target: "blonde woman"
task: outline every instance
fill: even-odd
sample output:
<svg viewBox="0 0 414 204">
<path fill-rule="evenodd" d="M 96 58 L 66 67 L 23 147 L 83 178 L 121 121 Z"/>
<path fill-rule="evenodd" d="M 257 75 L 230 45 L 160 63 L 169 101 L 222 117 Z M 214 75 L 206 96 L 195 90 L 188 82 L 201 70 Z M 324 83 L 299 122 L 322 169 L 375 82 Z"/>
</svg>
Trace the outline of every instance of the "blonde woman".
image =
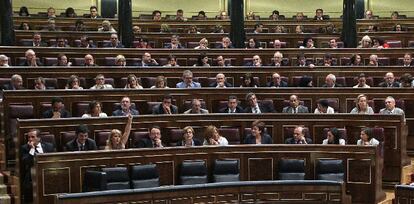
<svg viewBox="0 0 414 204">
<path fill-rule="evenodd" d="M 203 144 L 200 141 L 195 138 L 194 137 L 195 132 L 193 128 L 191 126 L 187 126 L 183 128 L 183 139 L 177 143 L 177 146 L 183 146 L 187 147 L 196 146 L 200 146 Z"/>
<path fill-rule="evenodd" d="M 205 141 L 204 139 L 203 145 L 215 145 L 224 146 L 228 145 L 228 143 L 227 139 L 219 134 L 217 127 L 211 125 L 207 127 L 204 133 Z"/>
<path fill-rule="evenodd" d="M 350 113 L 357 114 L 374 114 L 374 112 L 372 108 L 368 105 L 368 99 L 366 95 L 362 94 L 359 94 L 356 100 L 356 107 L 353 108 Z"/>
<path fill-rule="evenodd" d="M 121 131 L 117 129 L 113 129 L 111 132 L 110 136 L 106 142 L 105 150 L 125 149 L 125 144 L 127 143 L 131 129 L 132 125 L 132 122 L 133 116 L 130 114 L 127 115 L 128 119 L 127 124 L 126 123 L 125 129 L 123 135 Z"/>
</svg>

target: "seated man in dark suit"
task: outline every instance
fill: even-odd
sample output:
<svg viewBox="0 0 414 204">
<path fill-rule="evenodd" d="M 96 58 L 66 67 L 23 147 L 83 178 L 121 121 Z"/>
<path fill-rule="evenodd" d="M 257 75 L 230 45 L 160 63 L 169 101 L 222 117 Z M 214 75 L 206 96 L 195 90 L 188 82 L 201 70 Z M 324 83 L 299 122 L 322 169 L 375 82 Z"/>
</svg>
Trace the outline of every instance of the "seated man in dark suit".
<svg viewBox="0 0 414 204">
<path fill-rule="evenodd" d="M 300 106 L 300 101 L 297 96 L 298 95 L 291 95 L 290 97 L 289 106 L 283 108 L 282 113 L 309 113 L 308 107 L 301 105 Z"/>
<path fill-rule="evenodd" d="M 110 42 L 107 43 L 103 45 L 103 47 L 108 48 L 124 48 L 124 44 L 123 46 L 121 43 L 118 39 L 118 35 L 116 33 L 112 33 L 114 34 L 111 34 L 110 38 Z"/>
<path fill-rule="evenodd" d="M 309 138 L 305 137 L 305 128 L 302 126 L 299 126 L 295 127 L 292 138 L 288 138 L 285 140 L 285 144 L 312 144 L 312 140 Z"/>
<path fill-rule="evenodd" d="M 66 151 L 82 151 L 97 150 L 97 146 L 95 141 L 89 138 L 88 137 L 88 133 L 89 131 L 87 126 L 83 124 L 80 124 L 76 129 L 76 138 L 68 142 L 65 146 Z"/>
<path fill-rule="evenodd" d="M 32 201 L 32 193 L 33 195 L 32 189 L 31 168 L 34 163 L 34 156 L 37 154 L 41 154 L 50 152 L 54 152 L 56 151 L 53 144 L 41 141 L 40 134 L 40 130 L 36 129 L 30 129 L 27 134 L 27 138 L 28 142 L 20 147 L 20 151 L 22 170 L 21 176 L 22 188 L 25 201 Z"/>
<path fill-rule="evenodd" d="M 272 88 L 283 87 L 288 87 L 288 86 L 287 82 L 286 82 L 282 80 L 280 75 L 279 74 L 275 72 L 272 76 L 272 80 L 268 83 L 267 84 L 268 87 L 274 87 Z"/>
<path fill-rule="evenodd" d="M 11 80 L 10 82 L 3 85 L 2 90 L 19 90 L 24 89 L 23 85 L 23 81 L 21 76 L 17 74 L 13 74 L 15 75 L 12 75 Z"/>
<path fill-rule="evenodd" d="M 32 38 L 33 43 L 33 47 L 47 47 L 47 43 L 42 41 L 41 36 L 41 34 L 39 33 L 34 33 L 33 36 L 33 40 Z"/>
<path fill-rule="evenodd" d="M 400 87 L 400 85 L 397 81 L 396 83 L 394 75 L 392 72 L 388 72 L 384 77 L 384 82 L 382 82 L 377 86 L 382 87 Z"/>
<path fill-rule="evenodd" d="M 128 114 L 135 115 L 139 115 L 139 111 L 133 108 L 129 97 L 126 96 L 121 99 L 121 109 L 120 109 L 113 111 L 112 116 L 127 116 Z"/>
<path fill-rule="evenodd" d="M 178 114 L 178 110 L 177 106 L 173 105 L 172 106 L 172 101 L 173 97 L 171 95 L 167 94 L 163 96 L 163 102 L 160 104 L 154 107 L 152 111 L 153 114 Z"/>
<path fill-rule="evenodd" d="M 98 15 L 97 8 L 96 6 L 91 6 L 90 8 L 90 12 L 89 16 L 91 19 L 95 19 L 100 18 L 102 17 Z"/>
<path fill-rule="evenodd" d="M 25 52 L 25 56 L 26 60 L 22 63 L 18 65 L 21 66 L 26 66 L 33 67 L 42 66 L 43 64 L 38 61 L 38 57 L 37 59 L 35 52 L 31 49 L 29 49 Z"/>
<path fill-rule="evenodd" d="M 152 58 L 151 54 L 149 52 L 145 52 L 142 56 L 142 59 L 141 64 L 137 65 L 143 67 L 155 66 L 159 66 L 159 64 L 156 60 Z"/>
<path fill-rule="evenodd" d="M 224 49 L 233 48 L 235 47 L 233 46 L 231 41 L 229 37 L 224 37 L 223 36 L 222 41 L 216 48 Z"/>
<path fill-rule="evenodd" d="M 52 105 L 50 109 L 42 113 L 43 118 L 67 118 L 71 117 L 71 113 L 64 109 L 63 99 L 59 97 L 54 97 L 53 99 L 52 97 L 51 105 Z"/>
<path fill-rule="evenodd" d="M 184 48 L 184 45 L 183 47 L 179 40 L 179 36 L 177 35 L 173 35 L 172 34 L 170 43 L 165 46 L 165 48 L 172 49 L 179 49 Z"/>
<path fill-rule="evenodd" d="M 238 105 L 238 100 L 236 96 L 232 95 L 231 94 L 228 98 L 228 100 L 227 107 L 223 108 L 218 111 L 221 113 L 242 113 L 244 112 L 243 108 Z"/>
<path fill-rule="evenodd" d="M 164 147 L 162 143 L 161 136 L 161 131 L 160 127 L 156 126 L 153 126 L 150 131 L 149 138 L 143 138 L 136 143 L 135 146 L 137 148 L 160 148 Z"/>
<path fill-rule="evenodd" d="M 280 52 L 278 51 L 274 53 L 273 62 L 269 65 L 275 67 L 286 66 L 286 64 L 284 64 L 283 59 L 283 54 Z M 279 42 L 280 44 L 280 41 Z"/>
<path fill-rule="evenodd" d="M 233 85 L 227 82 L 226 79 L 225 75 L 222 73 L 220 73 L 216 75 L 216 82 L 210 84 L 209 86 L 211 87 L 222 88 L 233 87 Z"/>
<path fill-rule="evenodd" d="M 255 94 L 253 93 L 248 93 L 246 96 L 246 101 L 248 102 L 249 106 L 244 109 L 244 112 L 247 113 L 254 113 L 258 114 L 263 113 L 271 113 L 275 112 L 274 108 L 272 106 L 268 106 L 257 102 L 257 98 Z"/>
<path fill-rule="evenodd" d="M 324 83 L 322 87 L 330 88 L 341 87 L 342 87 L 342 85 L 337 83 L 336 82 L 336 76 L 333 74 L 328 74 L 325 79 L 325 85 Z"/>
</svg>

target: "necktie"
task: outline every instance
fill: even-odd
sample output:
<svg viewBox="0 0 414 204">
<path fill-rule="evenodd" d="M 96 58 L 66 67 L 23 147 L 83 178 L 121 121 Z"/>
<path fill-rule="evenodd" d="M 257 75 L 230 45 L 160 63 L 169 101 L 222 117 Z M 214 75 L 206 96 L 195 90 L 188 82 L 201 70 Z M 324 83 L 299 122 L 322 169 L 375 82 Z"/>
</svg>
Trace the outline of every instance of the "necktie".
<svg viewBox="0 0 414 204">
<path fill-rule="evenodd" d="M 84 145 L 81 145 L 80 147 L 80 151 L 84 151 L 85 149 Z"/>
<path fill-rule="evenodd" d="M 37 150 L 37 145 L 35 148 L 35 154 L 39 153 L 38 148 Z"/>
<path fill-rule="evenodd" d="M 257 108 L 258 107 L 254 107 L 253 112 L 254 113 L 258 113 Z"/>
</svg>

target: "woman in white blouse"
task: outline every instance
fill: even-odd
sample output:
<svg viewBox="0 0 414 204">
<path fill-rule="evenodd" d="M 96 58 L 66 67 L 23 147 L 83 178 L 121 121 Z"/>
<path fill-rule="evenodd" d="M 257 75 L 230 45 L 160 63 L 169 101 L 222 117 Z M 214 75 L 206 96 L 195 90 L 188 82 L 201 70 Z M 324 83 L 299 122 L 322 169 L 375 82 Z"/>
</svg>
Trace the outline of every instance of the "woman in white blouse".
<svg viewBox="0 0 414 204">
<path fill-rule="evenodd" d="M 357 142 L 357 145 L 366 146 L 375 146 L 379 145 L 379 141 L 373 137 L 373 132 L 372 128 L 363 128 L 361 131 L 360 136 L 361 140 L 360 138 Z"/>
<path fill-rule="evenodd" d="M 369 106 L 367 100 L 368 102 L 367 96 L 363 94 L 359 94 L 356 100 L 356 107 L 352 109 L 350 113 L 365 114 L 374 114 L 374 113 L 373 109 Z"/>
<path fill-rule="evenodd" d="M 321 144 L 334 144 L 345 145 L 346 143 L 346 141 L 344 139 L 340 138 L 339 132 L 337 128 L 331 128 L 327 133 L 327 138 L 323 140 L 323 143 Z"/>
<path fill-rule="evenodd" d="M 228 145 L 228 143 L 227 139 L 219 134 L 217 127 L 216 127 L 212 125 L 208 126 L 204 132 L 204 135 L 205 139 L 203 143 L 203 145 L 215 145 L 224 146 Z"/>
<path fill-rule="evenodd" d="M 82 118 L 99 117 L 107 117 L 107 114 L 103 112 L 102 111 L 102 106 L 100 102 L 96 101 L 93 101 L 89 103 L 89 109 L 88 113 L 83 114 L 82 117 Z"/>
</svg>

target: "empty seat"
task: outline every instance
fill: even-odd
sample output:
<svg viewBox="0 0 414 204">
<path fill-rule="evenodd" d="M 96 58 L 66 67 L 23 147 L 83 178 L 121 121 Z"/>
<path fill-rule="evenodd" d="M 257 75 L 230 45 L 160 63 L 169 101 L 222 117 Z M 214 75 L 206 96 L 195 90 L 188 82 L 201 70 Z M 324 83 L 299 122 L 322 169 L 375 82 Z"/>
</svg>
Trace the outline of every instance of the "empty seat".
<svg viewBox="0 0 414 204">
<path fill-rule="evenodd" d="M 58 151 L 66 151 L 66 146 L 65 148 L 66 143 L 67 143 L 72 140 L 76 138 L 76 134 L 75 131 L 70 131 L 68 132 L 60 132 L 61 138 L 61 142 L 60 146 L 57 147 L 59 147 Z"/>
<path fill-rule="evenodd" d="M 116 58 L 114 57 L 105 57 L 104 59 L 105 65 L 110 66 L 115 66 L 116 64 Z"/>
<path fill-rule="evenodd" d="M 99 171 L 92 170 L 88 170 L 85 172 L 84 179 L 83 192 L 98 191 L 106 190 L 107 182 L 106 173 Z"/>
<path fill-rule="evenodd" d="M 113 167 L 109 168 L 102 168 L 102 171 L 106 173 L 107 182 L 106 189 L 107 190 L 112 190 L 129 189 L 130 187 L 130 181 L 128 171 L 129 170 L 125 167 Z"/>
<path fill-rule="evenodd" d="M 188 160 L 183 162 L 181 165 L 179 180 L 180 181 L 179 183 L 183 185 L 201 184 L 209 182 L 208 181 L 207 174 L 207 169 L 206 164 L 204 160 Z"/>
<path fill-rule="evenodd" d="M 279 180 L 304 180 L 305 178 L 305 161 L 300 159 L 280 159 L 278 163 L 278 169 Z"/>
<path fill-rule="evenodd" d="M 228 141 L 230 145 L 240 144 L 240 133 L 238 128 L 219 128 L 218 130 L 220 134 L 221 135 L 225 137 Z"/>
<path fill-rule="evenodd" d="M 58 63 L 58 59 L 55 57 L 47 57 L 43 58 L 44 65 L 47 66 L 51 66 Z"/>
<path fill-rule="evenodd" d="M 184 133 L 183 129 L 170 129 L 169 132 L 169 146 L 176 146 L 178 142 L 182 140 L 183 138 L 183 133 Z"/>
<path fill-rule="evenodd" d="M 159 172 L 155 164 L 150 164 L 146 165 L 136 165 L 131 168 L 131 188 L 135 189 L 138 188 L 160 187 L 159 178 Z"/>
<path fill-rule="evenodd" d="M 238 160 L 215 160 L 215 162 L 213 172 L 213 182 L 229 182 L 240 181 L 240 169 Z"/>
<path fill-rule="evenodd" d="M 318 160 L 316 166 L 316 179 L 319 180 L 325 180 L 340 181 L 344 181 L 344 168 L 343 161 L 341 160 Z"/>
<path fill-rule="evenodd" d="M 109 138 L 111 133 L 110 131 L 100 131 L 95 133 L 95 139 L 94 139 L 96 142 L 96 146 L 97 144 L 98 149 L 103 150 L 101 149 L 105 149 L 106 143 L 106 142 Z"/>
<path fill-rule="evenodd" d="M 17 130 L 17 118 L 22 119 L 30 119 L 34 118 L 34 106 L 31 104 L 10 104 L 9 107 L 9 123 L 8 127 L 10 131 L 9 132 L 11 136 L 14 136 L 16 134 Z"/>
<path fill-rule="evenodd" d="M 402 48 L 402 42 L 399 40 L 390 40 L 388 41 L 385 42 L 389 45 L 390 48 Z"/>
</svg>

